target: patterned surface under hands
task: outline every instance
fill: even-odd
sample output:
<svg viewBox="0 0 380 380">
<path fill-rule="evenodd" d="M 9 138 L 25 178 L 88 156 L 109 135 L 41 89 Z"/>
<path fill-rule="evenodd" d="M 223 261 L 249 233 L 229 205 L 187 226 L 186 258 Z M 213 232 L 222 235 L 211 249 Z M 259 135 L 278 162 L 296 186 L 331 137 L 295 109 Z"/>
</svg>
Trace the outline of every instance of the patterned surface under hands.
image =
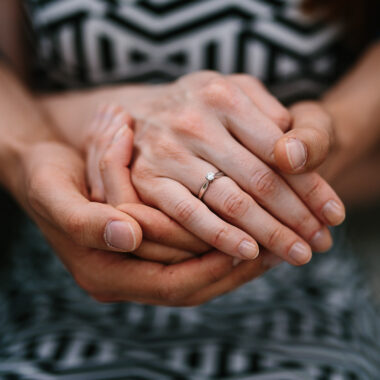
<svg viewBox="0 0 380 380">
<path fill-rule="evenodd" d="M 255 75 L 270 86 L 275 85 L 272 90 L 283 99 L 293 99 L 306 91 L 314 98 L 336 74 L 336 52 L 339 27 L 335 25 L 322 26 L 321 20 L 304 16 L 298 8 L 299 1 L 206 0 L 200 1 L 151 1 L 61 0 L 57 1 L 44 1 L 42 8 L 37 1 L 30 1 L 31 19 L 35 28 L 42 70 L 49 73 L 50 79 L 63 86 L 77 86 L 115 82 L 166 81 L 197 70 L 210 69 L 225 73 L 243 72 Z"/>
<path fill-rule="evenodd" d="M 132 303 L 108 305 L 97 303 L 80 290 L 41 236 L 36 227 L 28 221 L 22 225 L 20 239 L 11 252 L 13 270 L 0 273 L 5 285 L 1 294 L 0 375 L 16 374 L 26 379 L 140 379 L 191 379 L 195 380 L 224 379 L 353 380 L 373 380 L 380 372 L 378 360 L 380 326 L 368 301 L 368 294 L 348 249 L 342 240 L 344 233 L 336 236 L 337 249 L 325 255 L 317 255 L 309 265 L 299 268 L 285 264 L 234 292 L 218 298 L 200 307 L 186 308 L 157 307 Z"/>
</svg>

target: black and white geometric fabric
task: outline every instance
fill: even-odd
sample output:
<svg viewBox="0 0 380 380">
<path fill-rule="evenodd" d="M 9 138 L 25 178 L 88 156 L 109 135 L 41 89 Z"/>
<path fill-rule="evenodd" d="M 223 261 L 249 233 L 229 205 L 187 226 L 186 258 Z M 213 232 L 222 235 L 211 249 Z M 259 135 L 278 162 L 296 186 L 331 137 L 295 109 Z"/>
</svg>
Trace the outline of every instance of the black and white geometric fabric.
<svg viewBox="0 0 380 380">
<path fill-rule="evenodd" d="M 368 293 L 342 233 L 335 236 L 337 249 L 323 255 L 315 255 L 311 263 L 301 268 L 283 264 L 236 291 L 218 298 L 202 306 L 189 308 L 158 307 L 132 303 L 108 305 L 97 303 L 81 291 L 43 240 L 36 227 L 27 222 L 21 225 L 19 238 L 10 253 L 13 266 L 0 272 L 0 379 L 50 380 L 54 379 L 77 380 L 210 380 L 376 380 L 380 378 L 380 320 L 370 302 Z"/>
<path fill-rule="evenodd" d="M 340 33 L 339 25 L 324 25 L 322 20 L 306 16 L 299 10 L 299 0 L 255 0 L 186 0 L 182 1 L 164 0 L 118 0 L 114 1 L 98 0 L 30 0 L 31 19 L 36 33 L 41 69 L 49 74 L 49 79 L 63 86 L 75 86 L 116 82 L 139 82 L 172 80 L 186 73 L 205 69 L 216 70 L 226 74 L 240 72 L 252 74 L 266 83 L 280 98 L 293 98 L 301 93 L 316 97 L 337 74 L 337 40 Z"/>
<path fill-rule="evenodd" d="M 9 252 L 9 265 L 0 267 L 0 379 L 49 380 L 287 380 L 380 380 L 380 319 L 373 306 L 359 267 L 355 261 L 343 231 L 335 231 L 335 248 L 327 254 L 315 255 L 310 264 L 299 268 L 283 264 L 237 290 L 198 307 L 186 308 L 158 307 L 133 303 L 107 305 L 97 303 L 80 290 L 31 222 L 19 223 L 18 235 Z M 46 88 L 74 88 L 120 82 L 154 82 L 171 80 L 192 71 L 210 69 L 225 73 L 244 72 L 255 75 L 265 82 L 277 96 L 288 101 L 302 97 L 317 96 L 339 73 L 339 28 L 305 16 L 300 12 L 298 0 L 47 0 L 27 0 L 27 4 L 36 43 L 36 56 L 39 67 L 39 84 L 44 79 Z"/>
</svg>

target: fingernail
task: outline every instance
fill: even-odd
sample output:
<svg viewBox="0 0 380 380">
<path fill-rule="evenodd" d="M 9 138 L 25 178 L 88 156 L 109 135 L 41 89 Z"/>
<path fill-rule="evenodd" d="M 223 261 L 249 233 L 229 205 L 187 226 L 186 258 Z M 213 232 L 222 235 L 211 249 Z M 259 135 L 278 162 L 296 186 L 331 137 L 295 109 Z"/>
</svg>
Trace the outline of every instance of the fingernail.
<svg viewBox="0 0 380 380">
<path fill-rule="evenodd" d="M 104 235 L 104 239 L 107 245 L 111 248 L 115 248 L 124 251 L 133 251 L 136 247 L 136 239 L 133 228 L 129 223 L 120 221 L 112 221 L 107 224 Z"/>
<path fill-rule="evenodd" d="M 267 253 L 262 262 L 262 265 L 264 269 L 268 270 L 273 268 L 284 262 L 284 260 L 278 256 L 274 254 L 270 253 Z"/>
<path fill-rule="evenodd" d="M 318 252 L 322 252 L 326 251 L 331 248 L 332 244 L 332 238 L 327 228 L 322 228 L 322 229 L 318 231 L 315 233 L 310 241 L 310 245 L 311 244 L 314 251 Z"/>
<path fill-rule="evenodd" d="M 322 213 L 330 225 L 338 225 L 342 223 L 344 221 L 345 217 L 345 212 L 344 207 L 339 204 L 335 201 L 333 200 L 329 200 L 324 206 L 322 210 Z"/>
<path fill-rule="evenodd" d="M 305 245 L 299 242 L 295 242 L 297 243 L 294 243 L 289 252 L 289 255 L 297 264 L 302 265 L 307 263 L 311 258 L 311 252 L 309 248 Z"/>
<path fill-rule="evenodd" d="M 306 162 L 307 156 L 307 152 L 305 146 L 302 142 L 297 139 L 293 138 L 289 138 L 285 144 L 287 156 L 290 164 L 293 170 L 296 170 L 302 167 Z"/>
<path fill-rule="evenodd" d="M 259 249 L 257 245 L 250 242 L 246 240 L 245 240 L 241 242 L 238 248 L 239 253 L 245 258 L 250 260 L 254 259 L 258 256 L 259 252 Z"/>
<path fill-rule="evenodd" d="M 113 138 L 112 143 L 113 143 L 117 142 L 120 138 L 125 132 L 127 129 L 128 128 L 126 124 L 124 124 L 115 134 Z"/>
<path fill-rule="evenodd" d="M 232 263 L 233 267 L 235 267 L 240 264 L 243 260 L 236 257 L 234 257 Z"/>
</svg>

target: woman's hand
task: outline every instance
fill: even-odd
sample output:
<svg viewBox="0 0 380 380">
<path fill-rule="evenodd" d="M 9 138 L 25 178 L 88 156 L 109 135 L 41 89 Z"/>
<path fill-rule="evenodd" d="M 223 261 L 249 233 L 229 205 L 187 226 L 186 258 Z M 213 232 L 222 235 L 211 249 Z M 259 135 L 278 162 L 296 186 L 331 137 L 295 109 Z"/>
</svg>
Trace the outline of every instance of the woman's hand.
<svg viewBox="0 0 380 380">
<path fill-rule="evenodd" d="M 330 181 L 339 176 L 346 174 L 345 169 L 360 163 L 375 150 L 380 140 L 380 98 L 378 89 L 380 85 L 380 43 L 378 42 L 370 46 L 352 69 L 333 87 L 326 93 L 320 101 L 305 101 L 295 104 L 290 110 L 293 120 L 291 128 L 276 144 L 275 155 L 277 166 L 286 173 L 302 173 L 317 169 Z M 306 160 L 298 167 L 293 167 L 287 153 L 287 146 L 289 142 L 300 144 L 306 153 Z M 366 162 L 367 168 L 371 162 Z"/>
<path fill-rule="evenodd" d="M 83 288 L 95 298 L 103 302 L 122 301 L 134 301 L 152 304 L 175 305 L 195 305 L 226 292 L 259 275 L 277 263 L 269 254 L 256 262 L 237 265 L 232 258 L 216 251 L 172 265 L 142 260 L 132 255 L 118 252 L 133 249 L 138 246 L 141 240 L 141 231 L 139 226 L 131 216 L 108 205 L 88 201 L 84 175 L 84 164 L 75 151 L 62 144 L 54 142 L 45 142 L 31 147 L 23 154 L 22 163 L 18 166 L 18 199 L 40 227 L 45 236 L 78 283 Z M 171 225 L 154 225 L 147 222 L 143 227 L 151 237 L 162 235 L 156 240 L 173 244 L 178 239 L 177 244 L 186 245 L 177 234 L 182 232 Z M 123 249 L 111 247 L 107 241 L 108 230 L 113 222 L 123 223 L 115 229 L 118 238 L 112 245 L 123 245 Z M 151 217 L 146 209 L 138 219 L 142 220 Z M 137 207 L 132 212 L 136 219 L 141 210 Z M 125 211 L 134 209 L 127 205 L 119 208 Z M 153 216 L 150 221 L 158 220 Z M 187 241 L 187 245 L 191 245 L 191 241 Z M 113 231 L 111 227 L 111 241 Z"/>
<path fill-rule="evenodd" d="M 133 145 L 132 118 L 120 106 L 106 105 L 98 110 L 88 130 L 91 140 L 86 151 L 86 169 L 91 201 L 100 202 L 105 202 L 125 212 L 137 220 L 143 230 L 144 238 L 138 249 L 134 250 L 133 254 L 141 258 L 162 263 L 173 263 L 180 262 L 210 250 L 209 246 L 184 229 L 174 221 L 158 210 L 152 208 L 142 204 L 137 195 L 130 180 L 130 174 L 128 166 L 132 157 Z"/>
<path fill-rule="evenodd" d="M 278 119 L 279 110 L 286 125 L 287 112 L 254 80 L 248 76 L 223 77 L 218 74 L 205 72 L 189 75 L 171 85 L 156 88 L 137 104 L 133 104 L 135 121 L 135 157 L 132 168 L 132 179 L 138 193 L 143 202 L 157 207 L 207 243 L 224 252 L 240 258 L 255 258 L 258 252 L 256 241 L 292 264 L 300 265 L 310 260 L 311 254 L 309 243 L 317 250 L 326 250 L 331 244 L 331 238 L 324 224 L 335 224 L 341 222 L 344 216 L 344 209 L 339 199 L 330 187 L 315 173 L 305 175 L 302 182 L 292 177 L 285 181 L 268 166 L 274 164 L 273 152 L 276 141 L 284 134 L 272 119 Z M 211 184 L 204 198 L 206 205 L 196 198 L 205 174 L 221 170 L 227 175 Z M 328 219 L 323 211 L 324 206 L 333 200 L 340 206 L 336 215 Z M 271 108 L 277 116 L 268 117 Z"/>
</svg>

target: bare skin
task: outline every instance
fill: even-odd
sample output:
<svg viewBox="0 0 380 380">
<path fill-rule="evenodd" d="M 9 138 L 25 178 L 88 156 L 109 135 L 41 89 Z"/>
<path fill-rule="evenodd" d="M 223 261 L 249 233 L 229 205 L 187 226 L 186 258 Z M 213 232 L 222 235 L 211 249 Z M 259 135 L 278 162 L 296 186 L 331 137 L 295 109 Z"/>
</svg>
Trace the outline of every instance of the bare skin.
<svg viewBox="0 0 380 380">
<path fill-rule="evenodd" d="M 124 232 L 126 244 L 133 248 L 143 225 L 135 212 L 126 209 L 131 215 L 106 205 L 88 201 L 85 183 L 83 161 L 73 149 L 62 143 L 52 131 L 52 124 L 42 115 L 47 111 L 61 135 L 69 141 L 76 136 L 78 126 L 83 127 L 93 115 L 97 104 L 102 100 L 117 102 L 125 95 L 126 102 L 145 93 L 146 87 L 135 87 L 129 98 L 124 88 L 114 89 L 103 89 L 96 92 L 84 94 L 71 94 L 39 100 L 27 92 L 3 65 L 0 70 L 1 88 L 0 94 L 1 102 L 0 181 L 14 196 L 38 224 L 81 286 L 100 301 L 130 300 L 158 304 L 183 305 L 198 304 L 229 290 L 261 274 L 276 261 L 263 253 L 255 261 L 234 266 L 232 258 L 215 252 L 178 264 L 168 265 L 140 260 L 119 254 L 111 255 L 106 251 L 113 250 L 104 238 L 106 227 L 111 220 L 122 220 L 131 225 Z M 303 112 L 290 111 L 293 115 L 292 130 L 277 142 L 277 149 L 290 136 L 297 138 L 305 144 L 308 154 L 304 165 L 299 172 L 313 169 L 326 158 L 326 154 L 331 150 L 337 153 L 327 157 L 326 165 L 341 167 L 339 162 L 350 162 L 354 147 L 356 163 L 360 160 L 374 140 L 378 141 L 379 127 L 377 122 L 380 101 L 378 91 L 379 48 L 374 46 L 362 59 L 350 75 L 330 91 L 317 108 L 303 107 Z M 283 161 L 289 160 L 286 149 L 276 155 L 277 165 L 286 171 Z M 147 207 L 142 211 L 141 205 L 137 205 L 145 221 L 151 209 Z M 324 115 L 330 116 L 330 121 L 323 117 L 310 117 L 318 109 Z M 202 280 L 194 284 L 194 273 L 201 274 Z M 189 235 L 183 230 L 182 238 L 189 244 Z M 135 282 L 123 281 L 128 273 Z M 319 131 L 314 138 L 307 139 L 306 134 L 312 134 Z M 313 149 L 314 145 L 326 147 L 321 150 Z M 195 245 L 204 244 L 193 237 Z M 300 123 L 301 118 L 308 119 L 308 123 Z M 317 120 L 320 125 L 310 123 L 312 119 Z M 0 12 L 1 16 L 7 18 L 7 13 Z M 152 236 L 157 236 L 157 231 L 151 231 Z M 174 241 L 171 246 L 178 246 L 178 241 Z M 18 46 L 10 43 L 1 46 Z M 156 242 L 162 243 L 162 235 Z M 172 237 L 169 232 L 166 242 Z M 9 0 L 1 3 L 2 7 L 6 4 Z M 24 113 L 18 112 L 21 106 Z"/>
</svg>

